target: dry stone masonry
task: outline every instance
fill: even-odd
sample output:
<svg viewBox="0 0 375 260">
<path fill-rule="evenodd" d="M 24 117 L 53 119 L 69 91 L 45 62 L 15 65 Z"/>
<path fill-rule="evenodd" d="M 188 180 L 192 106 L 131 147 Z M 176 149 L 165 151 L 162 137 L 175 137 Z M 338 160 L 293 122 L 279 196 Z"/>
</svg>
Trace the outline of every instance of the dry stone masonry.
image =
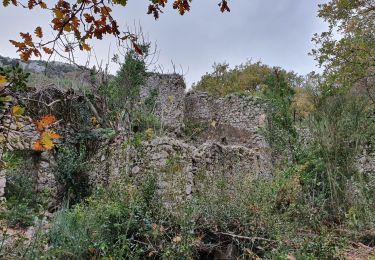
<svg viewBox="0 0 375 260">
<path fill-rule="evenodd" d="M 206 93 L 198 92 L 186 93 L 184 81 L 180 75 L 165 75 L 153 74 L 148 77 L 145 85 L 141 89 L 141 97 L 144 101 L 148 99 L 153 101 L 153 112 L 160 121 L 163 135 L 134 146 L 124 135 L 120 134 L 114 139 L 101 140 L 97 142 L 90 158 L 91 166 L 88 173 L 89 186 L 94 189 L 98 186 L 106 186 L 125 176 L 133 179 L 135 183 L 143 181 L 145 176 L 151 173 L 156 174 L 160 194 L 172 205 L 174 201 L 192 196 L 202 188 L 199 184 L 198 175 L 203 174 L 209 175 L 224 174 L 229 184 L 233 179 L 252 177 L 269 177 L 271 169 L 268 145 L 261 133 L 261 129 L 265 122 L 264 104 L 261 99 L 249 96 L 231 95 L 224 98 L 217 98 L 211 97 Z M 31 117 L 13 117 L 9 111 L 12 104 L 8 104 L 1 115 L 0 152 L 7 150 L 31 150 L 31 146 L 37 137 L 37 133 Z M 54 195 L 57 189 L 53 174 L 54 157 L 52 152 L 44 152 L 39 154 L 34 168 L 36 179 L 36 190 L 41 191 L 47 187 Z M 43 99 L 43 103 L 51 103 L 54 99 L 58 99 L 71 102 L 68 96 L 52 88 L 42 93 L 36 93 L 32 99 Z M 60 113 L 70 104 L 60 102 L 53 106 L 49 112 L 66 121 L 71 117 L 73 109 L 69 110 L 69 117 Z M 64 136 L 64 142 L 73 143 L 74 129 L 68 127 L 70 122 L 66 122 L 66 127 L 59 132 Z M 1 171 L 0 186 L 0 196 L 4 194 L 6 171 Z M 36 110 L 31 107 L 32 114 L 37 114 Z"/>
</svg>

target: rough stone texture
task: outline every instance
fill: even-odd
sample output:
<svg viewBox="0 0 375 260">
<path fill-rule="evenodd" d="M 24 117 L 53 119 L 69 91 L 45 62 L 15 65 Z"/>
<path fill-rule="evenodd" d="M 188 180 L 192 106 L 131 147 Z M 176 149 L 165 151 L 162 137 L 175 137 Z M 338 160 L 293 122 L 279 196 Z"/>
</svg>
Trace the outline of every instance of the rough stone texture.
<svg viewBox="0 0 375 260">
<path fill-rule="evenodd" d="M 158 74 L 153 74 L 147 78 L 146 84 L 141 89 L 141 99 L 145 100 L 153 92 L 157 93 L 154 112 L 159 119 L 163 128 L 169 129 L 171 131 L 179 131 L 183 125 L 183 118 L 185 90 L 185 84 L 182 76 L 175 74 L 164 75 Z"/>
<path fill-rule="evenodd" d="M 126 146 L 120 141 L 115 142 L 108 146 L 104 146 L 95 156 L 92 161 L 94 165 L 93 170 L 90 174 L 90 184 L 93 188 L 98 185 L 107 185 L 113 183 L 119 178 L 126 176 L 132 178 L 135 184 L 144 182 L 150 174 L 155 173 L 157 178 L 158 193 L 162 196 L 162 200 L 172 207 L 182 199 L 193 196 L 195 192 L 199 192 L 200 188 L 199 181 L 196 174 L 201 173 L 214 176 L 218 174 L 224 174 L 229 183 L 248 178 L 257 178 L 261 176 L 265 176 L 269 177 L 268 169 L 262 168 L 262 163 L 258 151 L 244 146 L 234 145 L 225 145 L 211 142 L 198 145 L 188 144 L 182 140 L 164 136 L 165 137 L 158 137 L 150 141 L 145 141 L 139 146 L 135 147 L 130 145 Z M 98 158 L 105 158 L 102 162 Z"/>
<path fill-rule="evenodd" d="M 184 122 L 189 136 L 187 137 L 194 140 L 198 144 L 207 142 L 225 145 L 235 145 L 239 147 L 252 149 L 259 164 L 262 173 L 269 174 L 271 167 L 270 149 L 264 137 L 261 133 L 261 127 L 265 125 L 266 118 L 264 102 L 259 97 L 232 95 L 222 98 L 218 98 L 212 97 L 203 92 L 193 92 L 186 95 L 185 102 Z"/>
<path fill-rule="evenodd" d="M 264 104 L 260 98 L 248 96 L 231 95 L 223 98 L 218 98 L 212 97 L 203 92 L 194 92 L 186 94 L 185 105 L 184 120 L 186 127 L 193 127 L 198 124 L 205 124 L 208 126 L 196 136 L 199 142 L 209 141 L 214 142 L 221 142 L 231 144 L 237 144 L 250 147 L 267 147 L 264 137 L 259 133 L 259 127 L 265 124 L 265 117 Z"/>
<path fill-rule="evenodd" d="M 114 140 L 106 139 L 95 141 L 90 150 L 90 172 L 87 173 L 90 187 L 107 186 L 126 176 L 134 179 L 135 183 L 142 182 L 148 174 L 155 173 L 157 177 L 158 191 L 170 202 L 191 196 L 199 190 L 199 181 L 196 177 L 197 173 L 211 174 L 224 173 L 229 183 L 233 180 L 246 178 L 250 176 L 270 176 L 270 163 L 269 148 L 259 129 L 265 122 L 264 104 L 259 98 L 233 95 L 223 98 L 213 98 L 204 93 L 185 93 L 185 85 L 182 77 L 178 75 L 161 75 L 153 74 L 148 79 L 146 84 L 141 89 L 141 98 L 144 100 L 153 95 L 155 99 L 154 113 L 160 120 L 166 136 L 157 137 L 138 146 L 130 145 L 124 135 L 119 134 Z M 54 88 L 32 93 L 29 99 L 49 104 L 54 103 L 51 107 L 40 107 L 30 101 L 26 104 L 29 112 L 37 118 L 41 115 L 50 113 L 55 115 L 64 122 L 64 126 L 57 131 L 64 136 L 64 142 L 74 143 L 77 130 L 69 126 L 69 123 L 81 119 L 75 110 L 80 99 L 73 93 L 64 93 Z M 33 143 L 38 136 L 31 119 L 26 117 L 13 117 L 9 112 L 11 105 L 10 103 L 1 119 L 3 141 L 0 146 L 2 149 L 15 150 L 30 150 Z M 48 188 L 54 198 L 57 191 L 57 186 L 53 174 L 53 166 L 55 162 L 51 152 L 40 153 L 35 172 L 37 179 L 36 187 L 38 191 Z M 3 191 L 1 188 L 5 182 L 4 178 L 0 178 L 0 195 Z M 198 132 L 194 132 L 196 125 L 205 126 Z M 193 136 L 186 134 L 182 134 L 190 132 Z"/>
<path fill-rule="evenodd" d="M 41 103 L 49 104 L 48 101 L 53 100 L 57 97 L 61 98 L 64 94 L 60 91 L 55 89 L 47 89 L 43 91 L 38 91 L 34 93 L 30 93 L 30 97 L 21 96 L 16 93 L 0 93 L 3 96 L 7 96 L 10 101 L 1 102 L 0 113 L 0 161 L 6 151 L 26 151 L 30 152 L 30 156 L 34 156 L 33 160 L 35 164 L 30 170 L 30 174 L 36 177 L 36 191 L 41 192 L 47 190 L 50 196 L 50 205 L 55 204 L 57 196 L 57 186 L 53 172 L 54 171 L 55 159 L 51 151 L 40 153 L 34 152 L 32 147 L 36 141 L 41 135 L 37 130 L 34 122 L 38 119 L 40 115 L 46 115 L 51 113 L 55 115 L 60 115 L 62 109 L 61 105 L 54 107 L 48 107 L 48 111 L 41 109 L 31 101 L 22 104 L 26 107 L 28 114 L 34 115 L 34 118 L 12 114 L 12 107 L 18 104 L 21 99 L 37 100 Z M 0 162 L 0 197 L 4 195 L 6 187 L 6 181 L 7 173 Z M 67 139 L 73 140 L 68 136 L 75 136 L 76 132 L 71 133 L 69 127 L 58 128 L 58 132 Z"/>
</svg>

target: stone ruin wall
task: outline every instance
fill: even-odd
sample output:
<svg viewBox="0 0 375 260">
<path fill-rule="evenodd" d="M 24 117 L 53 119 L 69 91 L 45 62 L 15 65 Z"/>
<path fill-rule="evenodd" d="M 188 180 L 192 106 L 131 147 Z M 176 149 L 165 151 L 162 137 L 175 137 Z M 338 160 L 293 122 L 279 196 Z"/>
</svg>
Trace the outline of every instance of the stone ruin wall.
<svg viewBox="0 0 375 260">
<path fill-rule="evenodd" d="M 219 99 L 211 97 L 204 93 L 186 93 L 183 78 L 177 75 L 152 75 L 141 90 L 141 98 L 146 99 L 155 88 L 157 92 L 154 112 L 161 122 L 162 126 L 165 130 L 166 135 L 149 141 L 145 141 L 139 146 L 124 145 L 125 140 L 122 135 L 113 140 L 100 141 L 97 152 L 91 157 L 92 170 L 87 173 L 89 178 L 89 185 L 94 188 L 99 185 L 108 185 L 124 175 L 141 180 L 145 174 L 152 172 L 157 174 L 158 184 L 161 193 L 176 198 L 176 195 L 191 196 L 199 190 L 197 173 L 212 174 L 224 173 L 229 182 L 233 178 L 252 176 L 270 176 L 270 165 L 267 145 L 258 128 L 265 122 L 265 115 L 262 102 L 258 98 L 235 95 Z M 7 150 L 24 150 L 36 153 L 30 150 L 32 144 L 37 135 L 33 122 L 36 118 L 24 117 L 14 118 L 10 112 L 10 107 L 15 103 L 10 103 L 7 108 L 2 111 L 1 118 L 0 152 Z M 39 154 L 34 169 L 37 180 L 37 191 L 46 188 L 55 192 L 57 188 L 53 173 L 53 166 L 56 162 L 52 151 Z M 185 129 L 197 124 L 206 126 L 192 137 L 185 134 Z M 4 190 L 6 183 L 6 171 L 2 170 L 0 174 L 0 196 L 4 195 Z M 60 129 L 59 133 L 63 135 L 72 129 Z M 18 120 L 25 126 L 21 127 L 13 120 Z M 171 168 L 171 161 L 176 164 Z M 54 114 L 53 108 L 49 113 Z M 56 111 L 57 115 L 62 112 Z"/>
<path fill-rule="evenodd" d="M 151 96 L 153 92 L 156 94 L 155 101 L 154 113 L 159 119 L 161 123 L 161 127 L 173 132 L 174 131 L 180 132 L 183 126 L 184 110 L 185 86 L 184 80 L 180 75 L 174 74 L 152 74 L 147 78 L 146 83 L 140 90 L 141 100 L 144 100 Z"/>
</svg>

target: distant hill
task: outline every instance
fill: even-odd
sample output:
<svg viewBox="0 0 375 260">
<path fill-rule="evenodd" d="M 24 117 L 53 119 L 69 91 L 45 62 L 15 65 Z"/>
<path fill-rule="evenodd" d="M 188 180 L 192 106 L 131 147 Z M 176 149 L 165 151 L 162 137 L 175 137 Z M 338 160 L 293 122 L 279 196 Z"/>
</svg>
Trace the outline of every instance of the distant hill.
<svg viewBox="0 0 375 260">
<path fill-rule="evenodd" d="M 20 60 L 7 57 L 0 56 L 0 67 L 16 65 L 18 62 L 25 71 L 31 73 L 28 81 L 28 85 L 37 89 L 53 85 L 59 88 L 63 89 L 67 89 L 72 88 L 77 90 L 78 89 L 87 88 L 89 84 L 90 76 L 88 71 L 84 71 L 78 68 L 77 66 L 61 62 L 53 61 L 48 62 L 39 60 L 33 60 L 26 62 Z"/>
<path fill-rule="evenodd" d="M 26 62 L 19 60 L 21 59 L 16 59 L 0 56 L 0 67 L 3 66 L 15 65 L 15 64 L 19 63 L 25 71 L 36 73 L 43 73 L 47 75 L 56 75 L 60 76 L 66 74 L 64 73 L 72 72 L 77 70 L 77 66 L 61 62 L 53 61 L 48 62 L 39 60 L 33 60 Z"/>
</svg>

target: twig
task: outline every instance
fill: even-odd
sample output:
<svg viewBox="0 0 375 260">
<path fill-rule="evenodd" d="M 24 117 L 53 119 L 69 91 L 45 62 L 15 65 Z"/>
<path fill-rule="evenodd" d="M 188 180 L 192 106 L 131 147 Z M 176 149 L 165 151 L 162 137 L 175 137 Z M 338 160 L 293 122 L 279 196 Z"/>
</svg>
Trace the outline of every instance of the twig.
<svg viewBox="0 0 375 260">
<path fill-rule="evenodd" d="M 237 235 L 229 233 L 218 232 L 214 234 L 221 235 L 229 236 L 231 237 L 240 239 L 245 240 L 252 240 L 250 241 L 260 240 L 275 243 L 279 243 L 283 241 L 279 241 L 265 238 L 259 237 L 250 237 L 239 235 Z"/>
<path fill-rule="evenodd" d="M 61 99 L 55 100 L 52 102 L 48 104 L 42 101 L 34 99 L 26 98 L 22 98 L 23 100 L 27 100 L 36 102 L 44 104 L 46 106 L 50 107 L 56 103 L 59 102 L 63 101 Z"/>
</svg>

